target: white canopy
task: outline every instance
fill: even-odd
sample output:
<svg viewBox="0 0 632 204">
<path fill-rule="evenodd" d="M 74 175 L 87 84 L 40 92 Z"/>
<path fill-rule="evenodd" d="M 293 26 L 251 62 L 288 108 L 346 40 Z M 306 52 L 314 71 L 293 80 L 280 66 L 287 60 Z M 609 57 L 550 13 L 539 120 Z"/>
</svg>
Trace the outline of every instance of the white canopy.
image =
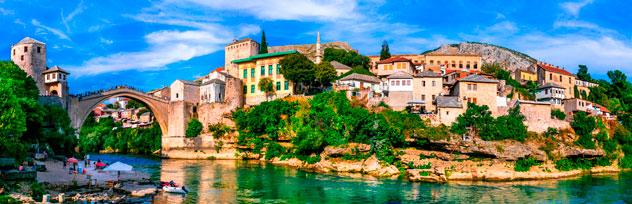
<svg viewBox="0 0 632 204">
<path fill-rule="evenodd" d="M 133 167 L 127 164 L 120 162 L 116 162 L 112 164 L 103 169 L 105 171 L 132 171 Z"/>
</svg>

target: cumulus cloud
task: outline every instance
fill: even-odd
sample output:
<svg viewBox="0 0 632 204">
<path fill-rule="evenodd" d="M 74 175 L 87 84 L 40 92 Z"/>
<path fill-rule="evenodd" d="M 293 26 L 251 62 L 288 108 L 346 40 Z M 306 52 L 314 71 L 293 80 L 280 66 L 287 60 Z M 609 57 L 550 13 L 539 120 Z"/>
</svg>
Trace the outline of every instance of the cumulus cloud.
<svg viewBox="0 0 632 204">
<path fill-rule="evenodd" d="M 60 38 L 60 39 L 71 40 L 69 36 L 61 30 L 44 25 L 37 20 L 36 19 L 32 19 L 31 22 L 32 25 L 38 28 L 53 34 Z"/>
<path fill-rule="evenodd" d="M 592 0 L 580 0 L 582 1 L 572 2 L 565 2 L 560 4 L 560 6 L 565 12 L 574 17 L 580 16 L 579 15 L 579 14 L 582 8 L 593 2 Z"/>
</svg>

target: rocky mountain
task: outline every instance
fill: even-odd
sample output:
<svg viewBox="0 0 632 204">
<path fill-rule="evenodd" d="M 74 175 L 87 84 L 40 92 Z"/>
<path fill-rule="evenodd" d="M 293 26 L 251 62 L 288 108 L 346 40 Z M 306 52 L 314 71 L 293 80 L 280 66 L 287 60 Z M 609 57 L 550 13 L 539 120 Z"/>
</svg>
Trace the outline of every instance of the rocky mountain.
<svg viewBox="0 0 632 204">
<path fill-rule="evenodd" d="M 534 64 L 537 63 L 537 60 L 523 53 L 507 48 L 495 45 L 477 42 L 465 42 L 457 44 L 447 44 L 433 50 L 426 51 L 422 54 L 434 53 L 435 54 L 481 54 L 483 63 L 499 63 L 508 70 L 512 72 L 518 69 L 526 70 Z"/>
</svg>

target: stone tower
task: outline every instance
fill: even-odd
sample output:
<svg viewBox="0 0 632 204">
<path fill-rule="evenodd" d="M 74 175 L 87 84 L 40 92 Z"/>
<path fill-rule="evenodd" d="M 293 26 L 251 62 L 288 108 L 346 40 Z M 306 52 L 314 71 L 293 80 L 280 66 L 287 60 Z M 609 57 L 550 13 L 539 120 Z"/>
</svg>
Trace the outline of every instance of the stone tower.
<svg viewBox="0 0 632 204">
<path fill-rule="evenodd" d="M 239 69 L 236 64 L 232 63 L 233 60 L 241 59 L 251 57 L 249 56 L 257 55 L 259 51 L 259 43 L 249 38 L 245 38 L 240 40 L 235 40 L 231 43 L 225 46 L 225 69 L 227 73 L 234 77 L 238 77 Z"/>
<path fill-rule="evenodd" d="M 16 44 L 11 47 L 11 60 L 23 70 L 27 73 L 27 75 L 33 78 L 38 88 L 41 96 L 46 94 L 46 89 L 42 73 L 46 70 L 46 45 L 39 41 L 33 39 L 29 37 L 26 37 L 20 41 Z"/>
<path fill-rule="evenodd" d="M 58 66 L 54 66 L 53 68 L 45 70 L 43 73 L 45 85 L 45 95 L 56 96 L 64 98 L 68 96 L 68 89 L 67 76 L 69 73 Z"/>
<path fill-rule="evenodd" d="M 322 55 L 320 39 L 320 34 L 321 33 L 317 32 L 317 37 L 316 50 L 316 54 L 315 63 L 318 64 L 320 63 L 322 59 Z"/>
</svg>

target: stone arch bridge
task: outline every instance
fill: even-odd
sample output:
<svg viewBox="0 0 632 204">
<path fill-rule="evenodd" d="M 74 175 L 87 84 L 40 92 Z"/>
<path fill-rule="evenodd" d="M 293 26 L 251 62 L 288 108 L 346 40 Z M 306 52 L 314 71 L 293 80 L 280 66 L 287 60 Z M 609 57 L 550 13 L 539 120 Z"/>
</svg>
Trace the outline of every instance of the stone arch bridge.
<svg viewBox="0 0 632 204">
<path fill-rule="evenodd" d="M 69 102 L 68 111 L 73 128 L 79 130 L 93 109 L 99 104 L 110 98 L 119 97 L 127 97 L 144 103 L 151 110 L 163 133 L 163 136 L 168 133 L 169 113 L 169 100 L 157 97 L 126 87 L 120 87 L 115 89 L 83 96 L 79 96 L 71 97 Z"/>
</svg>

